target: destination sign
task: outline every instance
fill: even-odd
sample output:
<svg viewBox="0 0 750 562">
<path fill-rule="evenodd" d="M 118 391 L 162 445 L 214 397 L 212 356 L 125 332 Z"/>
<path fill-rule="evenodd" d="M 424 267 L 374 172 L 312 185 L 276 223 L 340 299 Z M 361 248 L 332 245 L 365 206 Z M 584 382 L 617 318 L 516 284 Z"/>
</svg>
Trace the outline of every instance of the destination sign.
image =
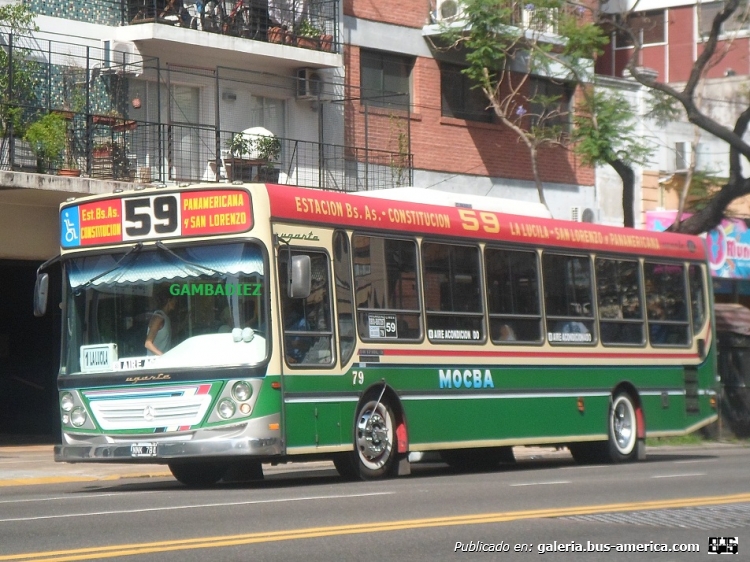
<svg viewBox="0 0 750 562">
<path fill-rule="evenodd" d="M 429 200 L 419 203 L 325 191 L 318 191 L 287 186 L 276 186 L 269 193 L 272 214 L 275 218 L 307 222 L 311 224 L 333 224 L 355 228 L 375 229 L 403 233 L 432 234 L 546 246 L 617 252 L 633 252 L 664 257 L 703 259 L 705 255 L 705 246 L 700 238 L 671 233 L 661 233 L 529 216 L 514 215 L 467 207 L 430 204 Z"/>
<path fill-rule="evenodd" d="M 65 207 L 61 212 L 61 247 L 66 248 L 111 244 L 123 242 L 191 236 L 215 235 L 245 232 L 253 227 L 250 197 L 244 190 L 217 189 L 188 191 L 109 199 Z"/>
</svg>

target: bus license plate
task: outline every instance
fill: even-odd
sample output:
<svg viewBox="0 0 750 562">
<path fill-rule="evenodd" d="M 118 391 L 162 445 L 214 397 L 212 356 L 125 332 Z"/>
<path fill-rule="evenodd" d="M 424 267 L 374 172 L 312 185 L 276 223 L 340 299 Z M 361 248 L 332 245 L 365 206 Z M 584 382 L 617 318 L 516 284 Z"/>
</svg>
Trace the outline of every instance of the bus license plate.
<svg viewBox="0 0 750 562">
<path fill-rule="evenodd" d="M 135 443 L 131 445 L 131 457 L 153 457 L 157 456 L 157 443 Z"/>
</svg>

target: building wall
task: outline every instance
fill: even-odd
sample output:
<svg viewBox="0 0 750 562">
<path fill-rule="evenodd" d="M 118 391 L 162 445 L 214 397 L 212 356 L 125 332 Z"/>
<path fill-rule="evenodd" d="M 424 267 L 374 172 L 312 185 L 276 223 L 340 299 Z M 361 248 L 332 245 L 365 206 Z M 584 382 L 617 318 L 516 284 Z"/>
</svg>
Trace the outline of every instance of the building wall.
<svg viewBox="0 0 750 562">
<path fill-rule="evenodd" d="M 687 81 L 694 62 L 700 54 L 703 43 L 698 37 L 698 23 L 695 4 L 666 7 L 666 42 L 662 44 L 643 46 L 637 66 L 647 67 L 657 71 L 659 80 L 670 83 Z M 724 53 L 708 71 L 706 78 L 722 78 L 730 71 L 738 75 L 750 75 L 750 39 L 744 33 L 737 36 L 729 36 L 724 40 L 719 42 L 718 53 Z M 607 76 L 623 76 L 624 69 L 633 53 L 633 49 L 613 49 L 611 43 L 597 62 L 597 72 Z M 640 4 L 639 9 L 646 10 L 662 8 L 664 6 L 651 6 L 647 4 Z"/>
<path fill-rule="evenodd" d="M 366 108 L 359 98 L 360 78 L 360 53 L 362 48 L 374 49 L 414 57 L 411 86 L 412 106 L 408 124 L 411 152 L 414 156 L 415 184 L 445 190 L 513 197 L 519 195 L 521 200 L 537 200 L 529 152 L 514 133 L 502 125 L 457 119 L 441 116 L 441 85 L 439 64 L 430 48 L 429 40 L 422 35 L 422 26 L 429 22 L 427 2 L 417 1 L 373 3 L 369 0 L 351 0 L 344 3 L 346 35 L 349 43 L 344 50 L 347 86 L 350 93 L 346 109 L 346 132 L 348 144 L 395 151 L 398 132 L 393 117 L 406 118 L 406 111 Z M 569 150 L 558 147 L 541 149 L 539 156 L 539 168 L 546 190 L 552 192 L 551 201 L 555 201 L 561 218 L 569 218 L 571 205 L 593 205 L 594 169 L 581 165 Z"/>
</svg>

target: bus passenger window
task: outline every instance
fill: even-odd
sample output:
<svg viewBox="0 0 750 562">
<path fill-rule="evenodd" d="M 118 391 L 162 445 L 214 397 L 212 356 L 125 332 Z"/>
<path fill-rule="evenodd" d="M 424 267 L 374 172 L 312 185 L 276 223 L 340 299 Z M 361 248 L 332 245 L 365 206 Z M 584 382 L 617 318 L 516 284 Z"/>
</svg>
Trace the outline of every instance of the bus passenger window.
<svg viewBox="0 0 750 562">
<path fill-rule="evenodd" d="M 360 338 L 367 341 L 385 340 L 418 341 L 421 337 L 421 314 L 418 287 L 416 242 L 412 240 L 394 239 L 374 236 L 356 235 L 352 237 L 355 295 L 357 311 L 357 325 Z"/>
<path fill-rule="evenodd" d="M 703 326 L 706 318 L 706 312 L 704 274 L 701 266 L 695 264 L 691 264 L 688 269 L 691 303 L 693 330 L 694 333 L 698 332 Z"/>
<path fill-rule="evenodd" d="M 332 365 L 334 360 L 330 302 L 330 288 L 327 255 L 320 252 L 307 252 L 311 259 L 311 291 L 307 298 L 290 298 L 286 290 L 287 284 L 289 252 L 282 249 L 279 253 L 279 275 L 285 357 L 287 363 L 294 365 Z M 294 256 L 303 252 L 293 252 Z"/>
<path fill-rule="evenodd" d="M 542 260 L 543 268 L 545 309 L 547 321 L 548 339 L 551 344 L 590 344 L 595 342 L 593 313 L 591 305 L 593 301 L 592 288 L 592 276 L 590 259 L 586 256 L 563 255 L 545 252 Z"/>
<path fill-rule="evenodd" d="M 652 345 L 659 346 L 687 346 L 690 339 L 690 329 L 688 317 L 685 268 L 684 264 L 672 263 L 660 263 L 644 262 L 644 278 L 647 308 L 647 313 L 649 340 Z"/>
<path fill-rule="evenodd" d="M 642 345 L 644 341 L 644 321 L 641 303 L 639 263 L 635 260 L 623 260 L 603 258 L 596 258 L 595 263 L 598 311 L 599 317 L 600 339 L 604 345 Z"/>
<path fill-rule="evenodd" d="M 476 343 L 484 340 L 484 318 L 481 299 L 479 248 L 475 246 L 463 246 L 425 242 L 422 245 L 424 295 L 428 338 L 431 342 L 444 343 Z"/>
<path fill-rule="evenodd" d="M 485 282 L 489 312 L 490 334 L 493 343 L 501 343 L 518 341 L 539 343 L 542 339 L 540 300 L 538 274 L 538 262 L 536 253 L 528 251 L 515 251 L 491 248 L 486 248 L 484 253 L 485 261 Z"/>
<path fill-rule="evenodd" d="M 333 261 L 336 298 L 338 336 L 341 364 L 347 363 L 353 354 L 355 346 L 355 341 L 351 265 L 351 258 L 349 241 L 345 232 L 339 231 L 334 233 L 333 242 L 334 263 Z"/>
</svg>

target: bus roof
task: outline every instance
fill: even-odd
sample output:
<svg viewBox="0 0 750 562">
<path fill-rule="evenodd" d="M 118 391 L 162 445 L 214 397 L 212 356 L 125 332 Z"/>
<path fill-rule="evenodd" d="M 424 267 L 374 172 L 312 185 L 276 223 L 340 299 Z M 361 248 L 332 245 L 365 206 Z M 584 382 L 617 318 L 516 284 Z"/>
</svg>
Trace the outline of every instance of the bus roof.
<svg viewBox="0 0 750 562">
<path fill-rule="evenodd" d="M 456 207 L 499 212 L 508 214 L 549 218 L 553 218 L 548 208 L 540 203 L 521 201 L 513 199 L 449 192 L 412 186 L 361 192 L 355 192 L 351 194 L 363 197 L 378 198 L 404 202 L 421 203 L 426 203 L 443 206 Z"/>
<path fill-rule="evenodd" d="M 374 229 L 395 232 L 491 240 L 513 243 L 574 249 L 585 251 L 595 250 L 620 253 L 630 253 L 679 259 L 706 260 L 705 242 L 700 237 L 664 232 L 657 232 L 559 220 L 544 217 L 516 215 L 498 211 L 443 204 L 430 204 L 388 197 L 389 190 L 352 194 L 270 184 L 268 190 L 272 217 L 293 222 L 314 223 L 361 229 Z"/>
</svg>

